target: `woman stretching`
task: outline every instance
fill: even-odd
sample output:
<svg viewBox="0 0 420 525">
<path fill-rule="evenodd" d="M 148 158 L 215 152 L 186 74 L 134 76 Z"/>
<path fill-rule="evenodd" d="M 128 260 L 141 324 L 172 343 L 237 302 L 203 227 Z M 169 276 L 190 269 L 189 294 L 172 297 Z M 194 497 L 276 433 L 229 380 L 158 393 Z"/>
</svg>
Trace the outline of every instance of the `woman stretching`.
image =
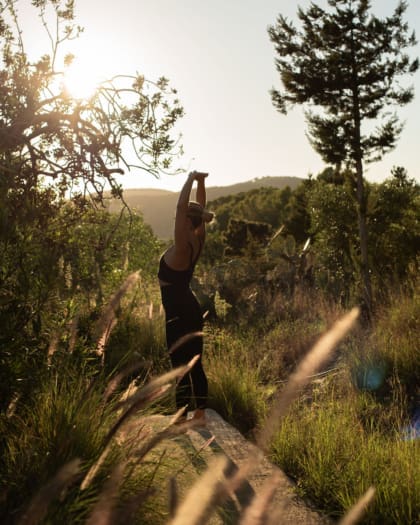
<svg viewBox="0 0 420 525">
<path fill-rule="evenodd" d="M 158 275 L 166 321 L 166 339 L 171 361 L 173 367 L 185 365 L 196 355 L 200 356 L 190 372 L 183 377 L 177 386 L 176 393 L 176 405 L 178 409 L 186 406 L 184 421 L 188 410 L 195 409 L 193 419 L 204 419 L 208 390 L 207 379 L 202 365 L 203 339 L 202 335 L 203 319 L 200 305 L 190 286 L 195 266 L 200 255 L 205 241 L 205 223 L 212 220 L 213 214 L 205 210 L 206 201 L 205 180 L 207 173 L 194 171 L 189 174 L 179 196 L 176 211 L 174 237 L 174 244 L 161 256 Z M 194 181 L 197 181 L 196 198 L 197 202 L 190 202 L 190 196 Z"/>
</svg>

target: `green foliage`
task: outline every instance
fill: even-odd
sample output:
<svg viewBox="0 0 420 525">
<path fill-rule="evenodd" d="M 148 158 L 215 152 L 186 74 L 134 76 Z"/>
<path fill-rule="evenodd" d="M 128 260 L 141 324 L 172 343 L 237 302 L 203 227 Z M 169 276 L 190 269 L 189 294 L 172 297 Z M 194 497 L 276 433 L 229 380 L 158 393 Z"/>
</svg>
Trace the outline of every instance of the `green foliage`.
<svg viewBox="0 0 420 525">
<path fill-rule="evenodd" d="M 29 392 L 36 375 L 32 371 L 46 366 L 47 349 L 52 339 L 76 318 L 80 319 L 79 329 L 87 338 L 91 337 L 92 321 L 104 302 L 130 272 L 140 270 L 145 283 L 153 277 L 160 248 L 150 229 L 139 216 L 117 216 L 67 204 L 58 209 L 40 208 L 50 215 L 42 221 L 35 216 L 21 228 L 18 220 L 12 229 L 7 229 L 6 238 L 0 239 L 5 257 L 2 261 L 0 319 L 4 327 L 0 339 L 1 384 L 2 402 L 6 406 L 16 392 Z"/>
<path fill-rule="evenodd" d="M 227 332 L 220 329 L 206 333 L 205 366 L 209 381 L 209 407 L 214 409 L 228 421 L 235 425 L 242 432 L 247 434 L 256 428 L 258 422 L 263 419 L 265 411 L 265 390 L 261 383 L 260 373 L 252 352 L 259 341 L 239 338 L 237 333 L 234 338 Z"/>
<path fill-rule="evenodd" d="M 363 430 L 353 399 L 340 398 L 336 400 L 333 395 L 330 400 L 322 401 L 316 398 L 310 406 L 297 406 L 292 414 L 286 417 L 272 444 L 272 459 L 295 478 L 301 491 L 336 518 L 352 506 L 369 486 L 374 486 L 376 491 L 374 502 L 369 507 L 362 523 L 377 524 L 415 524 L 418 517 L 419 508 L 418 493 L 420 486 L 420 476 L 416 466 L 420 460 L 419 449 L 415 441 L 403 441 L 398 434 L 399 429 L 396 425 L 386 436 L 374 430 Z M 395 420 L 394 425 L 403 424 Z"/>
<path fill-rule="evenodd" d="M 225 256 L 237 256 L 245 253 L 254 255 L 255 260 L 258 252 L 269 240 L 271 232 L 271 228 L 269 224 L 265 223 L 259 223 L 235 219 L 231 218 L 224 237 L 225 243 Z"/>
<path fill-rule="evenodd" d="M 90 100 L 73 100 L 51 81 L 56 72 L 57 49 L 34 64 L 28 63 L 19 34 L 15 42 L 6 15 L 14 12 L 14 2 L 6 2 L 11 11 L 1 10 L 0 21 L 3 57 L 0 88 L 0 254 L 0 399 L 2 518 L 22 511 L 38 487 L 50 480 L 60 466 L 77 456 L 83 460 L 83 473 L 106 449 L 110 429 L 118 420 L 112 401 L 104 402 L 105 376 L 119 379 L 111 400 L 133 379 L 136 384 L 168 367 L 163 318 L 156 311 L 159 298 L 155 276 L 160 246 L 142 217 L 123 209 L 113 216 L 100 206 L 106 182 L 113 196 L 122 197 L 114 178 L 123 163 L 121 143 L 133 137 L 146 172 L 169 166 L 172 141 L 168 132 L 182 112 L 165 78 L 153 84 L 138 76 L 123 87 L 106 82 Z M 218 222 L 210 229 L 198 281 L 211 311 L 223 313 L 219 328 L 212 327 L 206 332 L 204 358 L 210 386 L 210 405 L 241 430 L 250 434 L 261 423 L 271 396 L 341 308 L 326 300 L 340 298 L 346 304 L 356 299 L 355 287 L 362 278 L 355 261 L 358 257 L 356 224 L 362 204 L 370 227 L 374 283 L 379 287 L 394 280 L 405 292 L 375 315 L 376 329 L 353 337 L 334 365 L 337 376 L 318 380 L 285 422 L 273 445 L 276 460 L 297 478 L 306 495 L 335 514 L 349 507 L 368 485 L 375 484 L 379 494 L 369 522 L 413 523 L 418 511 L 417 443 L 400 440 L 401 429 L 416 406 L 420 377 L 417 353 L 419 306 L 414 277 L 418 253 L 419 188 L 400 167 L 393 170 L 393 178 L 379 185 L 367 185 L 372 200 L 359 199 L 358 186 L 350 173 L 330 168 L 293 190 L 265 188 L 218 199 L 212 203 Z M 335 147 L 334 163 L 354 159 L 356 123 L 347 115 L 350 101 L 344 84 L 348 54 L 334 55 L 328 46 L 342 38 L 349 44 L 342 11 L 337 19 L 312 6 L 307 14 L 299 11 L 307 33 L 326 53 L 324 59 L 332 60 L 330 77 L 321 69 L 323 94 L 315 82 L 298 86 L 293 68 L 284 72 L 285 87 L 296 90 L 289 103 L 310 101 L 322 106 L 333 92 L 340 104 L 321 118 L 309 115 L 312 131 L 318 134 L 320 153 L 328 156 Z M 113 450 L 92 487 L 84 493 L 73 485 L 51 509 L 45 522 L 84 522 L 117 460 L 132 460 L 120 492 L 121 507 L 132 508 L 135 494 L 147 497 L 162 459 L 153 457 L 148 468 L 139 468 L 139 456 L 132 456 L 132 442 L 122 456 Z M 379 97 L 381 64 L 374 57 L 360 79 L 362 118 L 377 118 L 384 100 L 407 103 L 412 95 L 408 88 L 384 93 Z M 128 274 L 141 271 L 140 286 L 110 310 L 104 356 L 97 355 L 97 322 L 106 300 Z M 369 24 L 367 34 L 390 36 L 389 30 L 400 27 L 404 4 L 387 23 L 366 17 L 367 2 L 359 2 L 359 12 L 347 12 L 348 19 L 358 19 L 357 32 L 362 36 L 363 23 Z M 362 154 L 370 158 L 390 148 L 398 135 L 398 122 L 393 118 L 376 134 L 361 139 Z M 78 34 L 73 22 L 73 2 L 34 2 L 45 22 L 46 9 L 53 8 L 66 40 Z M 416 69 L 416 62 L 401 61 L 400 51 L 412 43 L 403 30 L 398 50 L 391 39 L 387 41 L 390 71 L 387 80 Z M 94 189 L 100 198 L 68 194 L 78 183 L 81 190 Z M 131 93 L 132 106 L 119 106 L 116 94 Z M 145 522 L 158 522 L 152 504 L 144 510 Z M 315 44 L 299 56 L 303 65 L 314 56 Z M 362 38 L 366 53 L 373 53 L 377 41 L 372 37 L 372 45 Z M 289 45 L 296 46 L 297 33 L 290 30 Z M 165 412 L 173 408 L 165 398 L 159 408 Z M 368 94 L 365 76 L 371 75 L 372 93 Z M 330 2 L 330 7 L 349 6 L 349 2 Z M 130 367 L 130 373 L 118 375 L 124 366 Z M 157 123 L 151 115 L 163 117 Z"/>
<path fill-rule="evenodd" d="M 259 208 L 264 216 L 265 202 L 270 210 L 269 191 L 259 192 L 254 190 L 249 194 L 239 194 L 218 199 L 211 204 L 218 219 L 220 211 L 223 219 L 208 230 L 206 249 L 198 269 L 201 270 L 200 287 L 212 301 L 216 293 L 230 305 L 234 305 L 242 320 L 246 317 L 248 323 L 254 314 L 261 315 L 277 302 L 277 295 L 293 296 L 296 286 L 314 287 L 328 298 L 341 301 L 344 306 L 363 302 L 362 290 L 363 272 L 360 262 L 360 247 L 355 183 L 351 173 L 327 168 L 314 178 L 310 177 L 290 194 L 281 191 L 279 195 L 287 195 L 287 202 L 277 215 L 283 218 L 283 224 L 276 230 L 277 223 L 256 223 L 249 220 L 246 211 L 250 205 L 250 216 L 254 213 L 252 205 L 258 195 Z M 370 197 L 366 213 L 369 229 L 368 239 L 370 275 L 379 301 L 386 299 L 387 282 L 391 286 L 405 286 L 416 272 L 418 251 L 418 185 L 410 179 L 403 168 L 395 168 L 392 178 L 380 184 L 366 184 L 365 193 Z M 274 217 L 267 212 L 266 217 Z"/>
<path fill-rule="evenodd" d="M 154 275 L 154 269 L 157 263 L 159 251 L 159 245 L 149 226 L 145 224 L 141 216 L 133 214 L 123 213 L 119 215 L 110 214 L 104 210 L 86 210 L 81 214 L 77 212 L 74 215 L 74 208 L 70 205 L 64 212 L 62 220 L 62 229 L 68 224 L 66 241 L 63 246 L 62 255 L 63 270 L 67 277 L 69 287 L 72 294 L 82 289 L 84 294 L 96 294 L 98 305 L 102 303 L 103 296 L 109 295 L 129 273 L 140 270 L 144 279 L 149 281 Z"/>
<path fill-rule="evenodd" d="M 319 507 L 337 517 L 352 505 L 370 485 L 376 486 L 377 494 L 365 523 L 415 523 L 419 510 L 418 490 L 420 481 L 416 466 L 420 458 L 417 441 L 405 441 L 405 430 L 418 403 L 418 308 L 418 296 L 402 296 L 395 293 L 391 304 L 378 312 L 370 330 L 360 328 L 342 347 L 328 375 L 315 378 L 313 384 L 301 397 L 299 402 L 282 422 L 280 429 L 272 443 L 272 459 L 297 481 L 300 492 L 310 499 Z M 337 313 L 338 309 L 312 297 L 304 310 L 283 312 L 284 319 L 270 330 L 264 325 L 262 337 L 250 325 L 242 340 L 248 341 L 243 350 L 251 368 L 258 371 L 259 384 L 266 386 L 259 391 L 263 397 L 282 385 L 298 362 Z M 236 334 L 233 342 L 222 345 L 233 349 L 234 356 L 240 337 L 233 328 L 225 326 L 223 340 L 228 342 L 232 335 Z M 214 365 L 215 373 L 227 358 L 219 354 Z M 240 355 L 234 361 L 241 363 Z M 236 415 L 232 410 L 232 422 Z"/>
<path fill-rule="evenodd" d="M 5 408 L 16 393 L 30 392 L 38 370 L 45 366 L 47 349 L 52 340 L 73 317 L 92 316 L 91 308 L 100 309 L 104 300 L 131 270 L 141 270 L 144 280 L 153 277 L 159 248 L 155 238 L 140 216 L 128 215 L 125 207 L 119 217 L 107 213 L 100 207 L 106 186 L 113 196 L 121 198 L 121 189 L 114 176 L 132 165 L 123 157 L 123 142 L 132 143 L 136 167 L 152 174 L 169 167 L 175 144 L 169 133 L 182 112 L 175 93 L 164 78 L 152 83 L 140 76 L 132 77 L 117 76 L 111 81 L 104 82 L 89 99 L 73 99 L 63 86 L 63 72 L 72 60 L 71 56 L 62 57 L 62 44 L 77 37 L 80 31 L 74 21 L 74 4 L 63 0 L 33 3 L 51 43 L 51 53 L 32 63 L 26 55 L 16 2 L 8 0 L 0 10 L 0 223 L 0 322 L 3 328 L 0 337 L 0 386 L 1 408 Z M 50 31 L 50 20 L 55 20 L 54 31 Z"/>
<path fill-rule="evenodd" d="M 122 167 L 135 166 L 124 157 L 123 143 L 131 144 L 136 167 L 155 174 L 169 166 L 175 143 L 169 131 L 183 112 L 175 93 L 164 78 L 152 83 L 141 76 L 116 75 L 112 80 L 104 81 L 89 99 L 74 99 L 63 86 L 63 76 L 71 60 L 69 56 L 63 58 L 62 44 L 77 37 L 80 30 L 74 23 L 73 4 L 62 0 L 55 2 L 39 2 L 34 4 L 51 42 L 51 52 L 32 63 L 25 52 L 24 35 L 20 27 L 15 2 L 10 0 L 0 14 L 0 51 L 2 55 L 0 102 L 0 165 L 12 183 L 20 183 L 24 178 L 26 189 L 37 188 L 40 183 L 52 184 L 62 198 L 69 192 L 90 190 L 102 196 L 106 183 L 116 196 L 122 193 L 114 175 L 123 173 Z M 56 20 L 55 30 L 51 30 L 48 22 Z"/>
<path fill-rule="evenodd" d="M 263 377 L 265 382 L 274 383 L 280 381 L 285 381 L 287 378 L 314 343 L 322 331 L 325 327 L 325 322 L 318 318 L 311 319 L 307 319 L 300 317 L 296 319 L 292 319 L 290 315 L 286 315 L 284 319 L 276 322 L 271 329 L 265 331 L 261 338 L 258 347 L 260 366 L 264 373 Z"/>
<path fill-rule="evenodd" d="M 87 369 L 79 369 L 71 359 L 66 359 L 51 368 L 42 376 L 39 386 L 33 389 L 31 398 L 18 403 L 17 410 L 19 417 L 13 416 L 9 418 L 2 416 L 1 422 L 2 430 L 1 490 L 6 493 L 7 506 L 1 509 L 2 520 L 17 513 L 22 505 L 27 502 L 34 490 L 46 483 L 56 472 L 58 467 L 77 457 L 91 464 L 100 452 L 107 425 L 110 421 L 110 405 L 100 410 L 101 388 L 91 388 L 92 377 Z"/>
<path fill-rule="evenodd" d="M 206 245 L 201 264 L 205 269 L 201 280 L 208 296 L 214 297 L 217 291 L 220 298 L 235 307 L 236 312 L 241 312 L 240 321 L 248 322 L 253 316 L 260 316 L 269 303 L 271 293 L 275 294 L 278 286 L 291 290 L 294 286 L 294 273 L 300 273 L 298 268 L 301 262 L 297 247 L 288 253 L 289 244 L 295 245 L 294 238 L 290 236 L 288 224 L 297 237 L 307 238 L 307 232 L 302 232 L 297 230 L 303 222 L 306 228 L 309 216 L 302 206 L 294 216 L 295 209 L 292 205 L 294 194 L 289 188 L 278 190 L 274 188 L 261 188 L 250 192 L 220 198 L 208 205 L 215 210 L 217 219 L 215 226 L 209 229 Z"/>
<path fill-rule="evenodd" d="M 402 106 L 410 102 L 414 95 L 412 87 L 405 87 L 399 78 L 414 74 L 420 65 L 418 59 L 411 60 L 405 51 L 416 44 L 414 33 L 409 34 L 408 26 L 402 19 L 407 6 L 405 2 L 399 2 L 392 16 L 382 20 L 370 13 L 370 2 L 363 0 L 334 0 L 329 2 L 329 9 L 325 10 L 312 2 L 306 11 L 298 7 L 298 15 L 301 25 L 299 30 L 283 16 L 279 16 L 275 24 L 269 28 L 269 35 L 275 47 L 276 65 L 285 91 L 272 90 L 273 105 L 282 113 L 286 114 L 289 108 L 298 103 L 305 106 L 311 144 L 324 160 L 335 167 L 337 172 L 344 167 L 354 174 L 354 186 L 357 203 L 357 217 L 359 242 L 358 269 L 361 278 L 359 286 L 365 312 L 369 318 L 373 304 L 368 243 L 367 210 L 363 163 L 380 160 L 383 155 L 394 148 L 402 129 L 398 117 L 388 111 L 390 106 Z"/>
<path fill-rule="evenodd" d="M 345 187 L 341 185 L 332 184 L 320 180 L 313 184 L 311 193 L 308 200 L 308 205 L 311 221 L 310 232 L 314 239 L 314 250 L 316 254 L 316 281 L 319 287 L 336 298 L 342 298 L 346 304 L 351 296 L 351 288 L 358 277 L 354 270 L 357 265 L 356 251 L 357 247 L 357 218 L 354 203 Z"/>
<path fill-rule="evenodd" d="M 289 209 L 289 204 L 292 194 L 292 190 L 288 187 L 281 189 L 270 187 L 264 187 L 219 198 L 209 202 L 208 206 L 216 212 L 216 230 L 224 232 L 228 229 L 230 220 L 234 219 L 239 220 L 247 220 L 253 222 L 270 224 L 273 228 L 277 228 L 281 226 L 287 216 Z"/>
<path fill-rule="evenodd" d="M 372 196 L 375 200 L 374 208 L 369 219 L 371 235 L 371 242 L 374 267 L 382 287 L 384 282 L 395 284 L 402 281 L 408 276 L 410 267 L 417 267 L 417 261 L 420 245 L 420 226 L 419 222 L 420 210 L 420 185 L 413 180 L 408 178 L 408 174 L 404 168 L 394 168 L 392 176 L 376 187 L 376 193 Z"/>
<path fill-rule="evenodd" d="M 338 0 L 329 3 L 330 10 L 325 10 L 313 3 L 307 10 L 297 9 L 302 28 L 298 30 L 282 16 L 278 17 L 276 24 L 270 27 L 269 34 L 276 50 L 276 67 L 284 87 L 284 92 L 272 90 L 273 103 L 279 111 L 286 113 L 289 107 L 295 104 L 308 104 L 314 107 L 323 108 L 324 112 L 307 112 L 307 118 L 312 145 L 326 162 L 335 166 L 360 160 L 378 160 L 386 152 L 393 148 L 401 130 L 397 117 L 387 113 L 391 104 L 405 105 L 413 99 L 413 89 L 397 84 L 398 77 L 414 73 L 418 68 L 418 60 L 410 60 L 404 50 L 415 45 L 415 35 L 409 33 L 403 18 L 406 7 L 404 2 L 399 3 L 392 16 L 382 20 L 370 12 L 370 3 L 365 1 Z M 382 118 L 382 124 L 363 135 L 360 122 L 374 120 Z"/>
<path fill-rule="evenodd" d="M 147 373 L 157 374 L 167 370 L 170 365 L 166 345 L 164 316 L 156 311 L 156 305 L 151 302 L 147 304 L 138 292 L 123 307 L 118 318 L 118 324 L 114 329 L 107 344 L 105 363 L 106 370 L 110 373 L 114 370 L 139 361 L 143 364 L 143 370 Z"/>
<path fill-rule="evenodd" d="M 288 207 L 289 212 L 285 219 L 286 232 L 292 235 L 295 240 L 300 243 L 304 243 L 309 236 L 311 220 L 310 219 L 310 208 L 308 204 L 311 192 L 311 189 L 314 181 L 310 178 L 303 181 L 303 183 L 295 189 L 292 193 Z"/>
<path fill-rule="evenodd" d="M 408 295 L 396 294 L 391 303 L 377 314 L 377 321 L 375 329 L 364 344 L 353 352 L 354 362 L 352 366 L 356 382 L 360 387 L 378 394 L 385 402 L 391 397 L 403 396 L 407 405 L 407 411 L 415 410 L 418 399 L 418 386 L 420 382 L 420 363 L 418 357 L 418 342 L 420 335 L 418 321 L 420 313 L 420 299 L 417 291 L 412 297 Z"/>
</svg>

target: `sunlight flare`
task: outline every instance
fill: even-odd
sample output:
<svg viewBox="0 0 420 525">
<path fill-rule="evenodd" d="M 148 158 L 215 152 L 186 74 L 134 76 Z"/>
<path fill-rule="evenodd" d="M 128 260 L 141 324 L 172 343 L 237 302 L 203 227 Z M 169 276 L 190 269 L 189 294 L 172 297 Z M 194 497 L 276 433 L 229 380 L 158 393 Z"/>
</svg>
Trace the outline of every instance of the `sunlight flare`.
<svg viewBox="0 0 420 525">
<path fill-rule="evenodd" d="M 99 72 L 93 60 L 75 58 L 70 64 L 65 67 L 62 80 L 63 88 L 72 98 L 83 100 L 88 100 L 94 95 L 102 80 Z"/>
</svg>

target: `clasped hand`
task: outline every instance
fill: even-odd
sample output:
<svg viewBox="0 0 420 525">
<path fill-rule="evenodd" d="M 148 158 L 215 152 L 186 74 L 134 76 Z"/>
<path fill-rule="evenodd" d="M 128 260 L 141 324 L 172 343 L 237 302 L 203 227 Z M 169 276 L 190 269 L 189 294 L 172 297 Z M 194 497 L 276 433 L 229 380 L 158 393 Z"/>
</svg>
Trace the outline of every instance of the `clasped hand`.
<svg viewBox="0 0 420 525">
<path fill-rule="evenodd" d="M 208 176 L 208 173 L 205 172 L 193 171 L 191 173 L 190 171 L 189 177 L 193 180 L 202 180 Z"/>
</svg>

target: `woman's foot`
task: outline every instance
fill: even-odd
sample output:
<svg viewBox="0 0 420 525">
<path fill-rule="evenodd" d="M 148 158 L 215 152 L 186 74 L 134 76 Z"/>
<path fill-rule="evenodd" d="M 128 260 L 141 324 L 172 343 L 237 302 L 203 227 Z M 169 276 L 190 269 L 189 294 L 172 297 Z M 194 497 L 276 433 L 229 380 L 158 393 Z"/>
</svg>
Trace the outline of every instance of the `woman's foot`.
<svg viewBox="0 0 420 525">
<path fill-rule="evenodd" d="M 194 421 L 203 425 L 207 424 L 206 423 L 205 409 L 196 409 L 193 414 L 192 418 L 190 418 Z"/>
</svg>

